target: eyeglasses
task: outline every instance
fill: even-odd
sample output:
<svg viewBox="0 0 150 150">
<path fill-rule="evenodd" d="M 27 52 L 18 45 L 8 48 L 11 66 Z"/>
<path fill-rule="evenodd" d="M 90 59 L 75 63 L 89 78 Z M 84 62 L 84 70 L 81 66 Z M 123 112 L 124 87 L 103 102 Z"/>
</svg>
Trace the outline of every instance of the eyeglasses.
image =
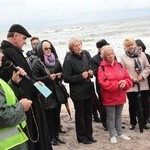
<svg viewBox="0 0 150 150">
<path fill-rule="evenodd" d="M 44 48 L 45 51 L 51 50 L 50 46 L 49 48 Z"/>
</svg>

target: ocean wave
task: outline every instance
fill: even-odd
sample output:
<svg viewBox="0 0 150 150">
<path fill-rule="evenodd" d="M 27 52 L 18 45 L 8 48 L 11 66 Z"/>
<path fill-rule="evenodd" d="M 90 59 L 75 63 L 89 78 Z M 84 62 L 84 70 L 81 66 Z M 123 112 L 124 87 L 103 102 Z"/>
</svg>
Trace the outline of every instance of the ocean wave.
<svg viewBox="0 0 150 150">
<path fill-rule="evenodd" d="M 85 49 L 89 49 L 92 56 L 93 55 L 98 51 L 95 45 L 97 41 L 103 38 L 107 40 L 110 43 L 119 49 L 123 49 L 122 46 L 123 41 L 126 37 L 130 37 L 136 39 L 138 38 L 142 40 L 145 44 L 150 54 L 150 44 L 149 40 L 150 36 L 150 17 L 146 17 L 148 18 L 127 19 L 126 20 L 101 22 L 81 24 L 75 25 L 66 25 L 54 27 L 46 27 L 39 30 L 40 29 L 34 29 L 34 30 L 30 32 L 35 34 L 32 35 L 38 35 L 40 39 L 47 39 L 51 41 L 53 43 L 54 47 L 56 47 L 61 50 L 59 53 L 64 55 L 65 51 L 69 49 L 68 48 L 67 45 L 69 40 L 74 37 L 78 37 L 82 39 L 83 43 L 83 48 Z M 1 33 L 0 36 L 0 41 L 1 41 L 6 37 L 6 33 Z M 29 50 L 30 42 L 28 42 L 26 46 L 22 49 L 26 49 Z M 116 51 L 117 55 L 121 56 L 120 55 L 120 50 Z M 60 56 L 63 57 L 65 56 Z"/>
</svg>

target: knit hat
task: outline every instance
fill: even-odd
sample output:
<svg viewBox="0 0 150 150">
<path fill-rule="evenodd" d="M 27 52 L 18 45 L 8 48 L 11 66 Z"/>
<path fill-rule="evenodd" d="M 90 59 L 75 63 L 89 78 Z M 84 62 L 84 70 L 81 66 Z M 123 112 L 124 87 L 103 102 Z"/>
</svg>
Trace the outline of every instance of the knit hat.
<svg viewBox="0 0 150 150">
<path fill-rule="evenodd" d="M 24 35 L 28 37 L 32 37 L 31 36 L 26 29 L 22 26 L 18 24 L 15 24 L 11 26 L 8 32 L 16 32 Z"/>
<path fill-rule="evenodd" d="M 144 43 L 139 39 L 135 40 L 137 46 L 141 46 L 144 53 L 146 48 L 146 47 Z"/>
<path fill-rule="evenodd" d="M 105 39 L 102 39 L 96 43 L 96 47 L 99 48 L 101 48 L 106 45 L 111 45 L 108 43 L 107 42 Z"/>
</svg>

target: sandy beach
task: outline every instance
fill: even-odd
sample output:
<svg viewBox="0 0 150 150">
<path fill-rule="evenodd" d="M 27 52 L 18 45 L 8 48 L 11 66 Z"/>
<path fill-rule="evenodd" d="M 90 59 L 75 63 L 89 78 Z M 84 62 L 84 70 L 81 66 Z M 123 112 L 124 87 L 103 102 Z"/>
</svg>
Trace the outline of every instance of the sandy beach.
<svg viewBox="0 0 150 150">
<path fill-rule="evenodd" d="M 122 119 L 124 126 L 125 124 L 125 129 L 123 129 L 124 134 L 128 135 L 133 140 L 129 141 L 125 141 L 121 139 L 118 139 L 118 143 L 116 144 L 114 144 L 110 143 L 109 139 L 109 135 L 107 131 L 104 131 L 101 123 L 97 123 L 93 121 L 93 136 L 97 141 L 97 143 L 90 144 L 86 145 L 87 144 L 78 143 L 76 139 L 75 126 L 74 111 L 73 104 L 71 99 L 69 99 L 69 105 L 70 107 L 72 120 L 70 120 L 70 118 L 64 105 L 62 106 L 61 115 L 61 122 L 63 126 L 63 128 L 67 130 L 67 132 L 65 133 L 61 133 L 60 136 L 62 139 L 66 140 L 66 144 L 62 144 L 59 146 L 53 146 L 53 149 L 56 150 L 101 150 L 126 150 L 149 150 L 150 148 L 150 130 L 144 130 L 143 134 L 142 132 L 141 134 L 138 127 L 138 124 L 135 129 L 136 130 L 129 130 L 129 121 L 128 108 L 128 104 L 127 102 L 124 106 L 123 113 L 123 119 Z"/>
</svg>

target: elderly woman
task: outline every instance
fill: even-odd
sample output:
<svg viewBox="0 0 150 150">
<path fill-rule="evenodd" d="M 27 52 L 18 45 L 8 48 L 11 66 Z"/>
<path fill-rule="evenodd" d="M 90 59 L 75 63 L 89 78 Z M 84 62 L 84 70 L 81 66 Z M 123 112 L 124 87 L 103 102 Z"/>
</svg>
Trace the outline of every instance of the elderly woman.
<svg viewBox="0 0 150 150">
<path fill-rule="evenodd" d="M 138 88 L 136 84 L 138 83 L 140 85 L 141 101 L 143 108 L 143 128 L 145 129 L 149 129 L 149 127 L 147 125 L 147 120 L 146 122 L 147 117 L 146 112 L 148 104 L 148 100 L 149 94 L 148 90 L 149 90 L 148 82 L 147 78 L 150 73 L 150 66 L 145 54 L 139 49 L 138 48 L 134 40 L 130 38 L 126 39 L 125 39 L 123 43 L 124 47 L 125 53 L 121 58 L 121 64 L 126 67 L 134 84 L 132 88 L 127 91 L 127 95 L 129 102 L 129 106 L 130 124 L 130 130 L 134 130 L 135 127 L 137 123 L 136 116 L 137 109 L 138 95 Z"/>
<path fill-rule="evenodd" d="M 41 81 L 53 92 L 46 98 L 41 95 L 39 96 L 42 106 L 43 106 L 46 117 L 47 125 L 48 127 L 51 144 L 54 145 L 65 144 L 65 141 L 61 140 L 59 137 L 60 115 L 60 111 L 61 105 L 58 101 L 57 96 L 55 90 L 56 90 L 55 87 L 57 83 L 61 80 L 62 80 L 62 68 L 60 63 L 55 49 L 51 42 L 47 40 L 44 40 L 40 42 L 37 49 L 38 49 L 38 58 L 35 62 L 33 66 L 32 71 L 34 77 L 36 81 Z"/>
<path fill-rule="evenodd" d="M 75 109 L 75 119 L 76 131 L 77 139 L 79 143 L 90 144 L 97 142 L 95 141 L 97 140 L 93 139 L 92 132 L 93 134 L 92 125 L 92 101 L 94 93 L 94 88 L 93 83 L 90 78 L 93 76 L 93 72 L 90 68 L 90 63 L 89 65 L 90 59 L 90 55 L 82 49 L 82 41 L 79 39 L 72 38 L 69 42 L 68 46 L 69 46 L 70 53 L 65 60 L 64 63 L 63 67 L 64 71 L 64 82 L 69 83 L 70 89 L 70 95 L 73 101 Z"/>
<path fill-rule="evenodd" d="M 131 87 L 132 83 L 132 81 L 126 69 L 122 67 L 122 65 L 118 63 L 114 56 L 114 49 L 110 46 L 103 46 L 101 50 L 101 56 L 103 60 L 100 65 L 98 69 L 98 79 L 101 89 L 102 98 L 102 102 L 106 109 L 107 115 L 107 125 L 110 136 L 110 139 L 111 143 L 117 143 L 117 137 L 121 138 L 125 140 L 130 140 L 130 138 L 122 133 L 121 119 L 122 109 L 123 111 L 123 106 L 126 101 L 126 91 Z"/>
</svg>

